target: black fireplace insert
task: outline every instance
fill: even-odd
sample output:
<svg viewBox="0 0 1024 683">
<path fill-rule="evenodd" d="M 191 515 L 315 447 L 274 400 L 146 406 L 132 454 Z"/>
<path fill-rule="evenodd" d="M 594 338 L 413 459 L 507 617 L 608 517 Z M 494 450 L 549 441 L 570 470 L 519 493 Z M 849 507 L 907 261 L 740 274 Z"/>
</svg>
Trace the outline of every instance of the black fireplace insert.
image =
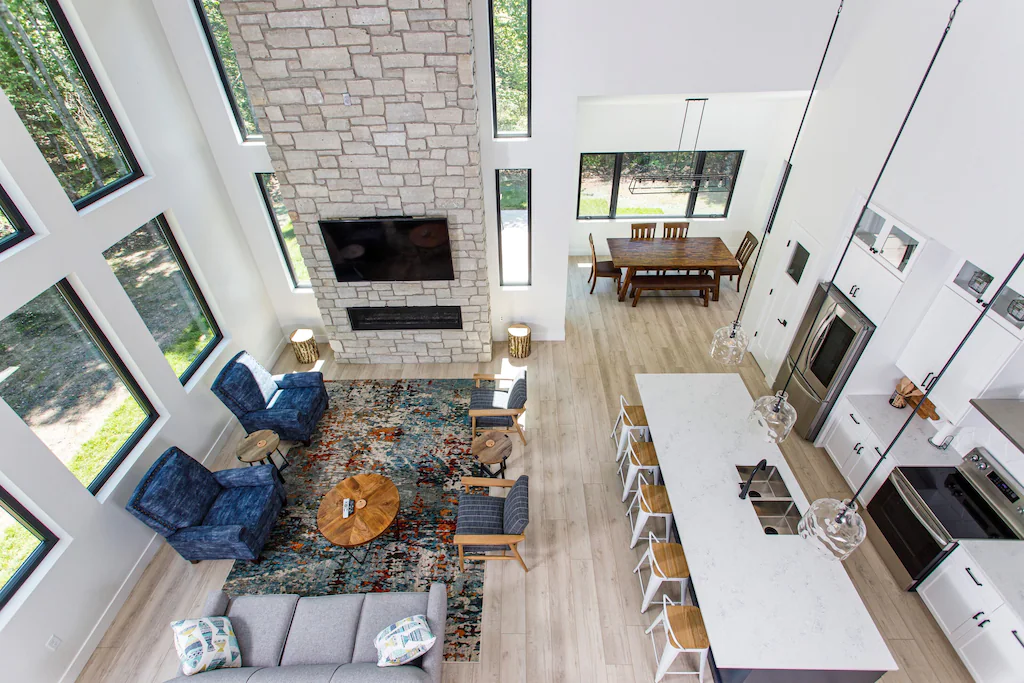
<svg viewBox="0 0 1024 683">
<path fill-rule="evenodd" d="M 379 330 L 433 330 L 440 329 L 461 330 L 463 325 L 460 306 L 410 306 L 406 307 L 352 307 L 347 309 L 352 331 Z"/>
</svg>

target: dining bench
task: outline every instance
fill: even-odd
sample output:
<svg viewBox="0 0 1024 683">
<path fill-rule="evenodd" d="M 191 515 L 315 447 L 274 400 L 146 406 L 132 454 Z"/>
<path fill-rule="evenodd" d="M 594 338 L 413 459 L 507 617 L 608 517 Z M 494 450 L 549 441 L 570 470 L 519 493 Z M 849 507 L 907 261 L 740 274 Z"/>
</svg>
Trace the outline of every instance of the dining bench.
<svg viewBox="0 0 1024 683">
<path fill-rule="evenodd" d="M 632 306 L 636 307 L 642 292 L 646 290 L 693 290 L 700 291 L 703 297 L 705 307 L 709 307 L 709 300 L 713 294 L 717 298 L 719 285 L 718 281 L 713 275 L 707 274 L 679 275 L 635 275 L 631 280 L 630 285 L 634 294 Z"/>
</svg>

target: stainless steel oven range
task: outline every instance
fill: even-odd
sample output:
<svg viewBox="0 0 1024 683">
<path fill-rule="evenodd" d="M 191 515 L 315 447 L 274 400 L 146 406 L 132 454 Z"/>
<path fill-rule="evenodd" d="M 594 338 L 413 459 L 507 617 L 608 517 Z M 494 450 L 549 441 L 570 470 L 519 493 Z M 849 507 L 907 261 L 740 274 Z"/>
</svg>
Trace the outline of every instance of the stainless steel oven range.
<svg viewBox="0 0 1024 683">
<path fill-rule="evenodd" d="M 969 453 L 958 467 L 896 467 L 866 507 L 875 525 L 869 525 L 869 534 L 891 573 L 905 590 L 912 590 L 956 547 L 958 539 L 1024 539 L 1024 488 L 982 448 L 976 448 Z"/>
</svg>

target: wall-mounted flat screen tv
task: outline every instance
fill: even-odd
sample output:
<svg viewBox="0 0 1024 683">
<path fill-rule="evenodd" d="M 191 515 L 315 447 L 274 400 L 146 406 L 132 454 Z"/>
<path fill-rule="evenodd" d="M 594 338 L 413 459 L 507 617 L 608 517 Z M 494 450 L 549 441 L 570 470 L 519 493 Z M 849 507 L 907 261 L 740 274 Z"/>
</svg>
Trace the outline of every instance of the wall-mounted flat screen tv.
<svg viewBox="0 0 1024 683">
<path fill-rule="evenodd" d="M 328 220 L 320 221 L 321 230 L 338 282 L 367 281 L 414 281 L 455 279 L 446 217 L 386 217 L 375 218 Z"/>
</svg>

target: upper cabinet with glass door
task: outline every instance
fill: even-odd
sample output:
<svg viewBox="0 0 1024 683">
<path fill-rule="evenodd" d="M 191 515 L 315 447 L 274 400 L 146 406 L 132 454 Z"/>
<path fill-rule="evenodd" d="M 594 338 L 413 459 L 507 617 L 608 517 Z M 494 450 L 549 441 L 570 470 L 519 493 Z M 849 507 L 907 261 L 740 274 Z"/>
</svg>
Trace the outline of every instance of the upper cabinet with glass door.
<svg viewBox="0 0 1024 683">
<path fill-rule="evenodd" d="M 925 241 L 920 235 L 875 205 L 869 204 L 856 228 L 854 243 L 867 251 L 884 266 L 902 281 L 912 267 Z"/>
</svg>

